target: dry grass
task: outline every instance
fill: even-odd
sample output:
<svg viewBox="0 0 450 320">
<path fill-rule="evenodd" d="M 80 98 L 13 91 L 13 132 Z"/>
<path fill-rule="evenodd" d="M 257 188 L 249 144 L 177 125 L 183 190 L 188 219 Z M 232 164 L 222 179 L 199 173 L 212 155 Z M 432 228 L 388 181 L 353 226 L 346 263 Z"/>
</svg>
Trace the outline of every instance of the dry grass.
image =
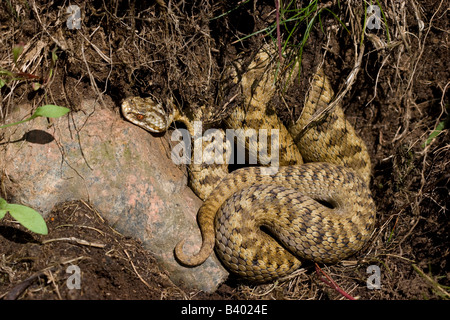
<svg viewBox="0 0 450 320">
<path fill-rule="evenodd" d="M 322 268 L 343 290 L 353 296 L 368 299 L 448 298 L 449 275 L 448 268 L 449 161 L 450 155 L 448 92 L 449 85 L 447 8 L 445 1 L 404 2 L 380 1 L 386 20 L 379 31 L 364 30 L 364 2 L 349 0 L 326 4 L 350 30 L 350 35 L 332 15 L 323 15 L 323 25 L 314 28 L 303 56 L 303 73 L 307 76 L 309 67 L 324 62 L 337 93 L 337 102 L 342 102 L 351 121 L 367 142 L 374 164 L 374 176 L 372 188 L 379 212 L 377 227 L 367 248 L 353 260 Z M 82 95 L 96 97 L 106 106 L 117 105 L 127 95 L 152 95 L 163 102 L 172 97 L 188 111 L 203 105 L 211 106 L 210 122 L 224 118 L 235 104 L 233 86 L 223 79 L 223 70 L 243 51 L 250 58 L 263 40 L 261 34 L 236 44 L 236 40 L 274 22 L 276 18 L 274 7 L 254 1 L 245 4 L 220 19 L 209 20 L 235 8 L 229 4 L 205 0 L 197 2 L 172 1 L 168 7 L 161 0 L 154 5 L 114 0 L 108 6 L 103 2 L 79 2 L 80 10 L 86 13 L 80 30 L 68 30 L 65 24 L 67 18 L 66 5 L 59 5 L 51 1 L 11 1 L 11 5 L 1 9 L 0 68 L 16 73 L 21 72 L 40 77 L 41 89 L 34 91 L 29 84 L 36 79 L 14 79 L 0 90 L 0 119 L 4 120 L 14 107 L 30 99 L 35 107 L 47 102 L 77 109 Z M 229 282 L 216 294 L 224 298 L 263 299 L 342 299 L 341 295 L 321 281 L 312 267 L 306 267 L 286 281 L 257 287 Z M 381 290 L 366 289 L 367 266 L 374 264 L 381 268 Z M 12 48 L 21 41 L 25 47 L 16 64 L 13 59 Z M 213 297 L 198 292 L 184 291 L 182 299 Z M 164 298 L 180 298 L 180 290 L 167 286 Z M 52 76 L 46 78 L 52 65 L 51 53 L 54 48 L 59 57 Z M 443 122 L 447 124 L 427 146 L 422 145 Z M 286 110 L 280 111 L 294 114 L 300 110 Z M 300 33 L 292 42 L 301 42 Z"/>
</svg>

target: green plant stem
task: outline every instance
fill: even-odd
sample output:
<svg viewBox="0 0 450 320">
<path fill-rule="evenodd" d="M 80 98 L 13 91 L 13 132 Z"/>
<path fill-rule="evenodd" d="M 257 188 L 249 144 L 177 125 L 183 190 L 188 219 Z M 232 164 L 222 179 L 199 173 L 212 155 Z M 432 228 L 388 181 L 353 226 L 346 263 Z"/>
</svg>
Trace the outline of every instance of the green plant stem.
<svg viewBox="0 0 450 320">
<path fill-rule="evenodd" d="M 37 115 L 32 115 L 30 118 L 20 121 L 14 123 L 8 124 L 1 126 L 0 125 L 0 129 L 6 128 L 9 127 L 20 124 L 27 122 L 39 116 Z"/>
</svg>

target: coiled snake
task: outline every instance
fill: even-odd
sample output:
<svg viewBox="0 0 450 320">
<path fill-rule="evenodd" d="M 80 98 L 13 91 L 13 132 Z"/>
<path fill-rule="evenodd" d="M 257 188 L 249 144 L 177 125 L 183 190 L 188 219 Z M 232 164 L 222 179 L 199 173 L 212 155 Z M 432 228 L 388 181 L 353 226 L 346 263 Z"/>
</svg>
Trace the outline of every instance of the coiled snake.
<svg viewBox="0 0 450 320">
<path fill-rule="evenodd" d="M 245 167 L 229 173 L 227 164 L 207 165 L 203 163 L 190 165 L 190 185 L 204 201 L 198 213 L 198 221 L 202 236 L 202 247 L 196 255 L 188 256 L 183 251 L 183 240 L 175 247 L 175 255 L 182 264 L 194 267 L 204 262 L 216 248 L 217 255 L 230 270 L 250 281 L 265 282 L 287 275 L 299 267 L 303 259 L 326 263 L 335 263 L 359 251 L 370 237 L 374 226 L 376 209 L 368 187 L 371 167 L 368 153 L 364 143 L 344 116 L 341 106 L 337 105 L 332 112 L 310 124 L 310 119 L 328 106 L 333 96 L 329 82 L 321 68 L 314 74 L 301 116 L 293 123 L 284 126 L 274 112 L 268 112 L 268 104 L 275 92 L 276 69 L 272 50 L 264 46 L 240 77 L 232 70 L 230 74 L 239 86 L 244 99 L 243 105 L 235 109 L 225 121 L 226 128 L 241 129 L 237 135 L 246 133 L 245 129 L 279 129 L 279 168 L 272 174 L 263 173 L 264 167 Z M 193 135 L 193 118 L 183 115 L 170 100 L 165 107 L 151 98 L 130 97 L 122 103 L 122 111 L 126 119 L 152 132 L 164 132 L 173 121 L 182 121 Z M 248 151 L 254 153 L 262 148 L 258 140 L 250 138 L 246 145 Z M 172 108 L 172 113 L 166 114 L 167 107 Z M 195 115 L 194 118 L 201 119 L 203 115 Z"/>
</svg>

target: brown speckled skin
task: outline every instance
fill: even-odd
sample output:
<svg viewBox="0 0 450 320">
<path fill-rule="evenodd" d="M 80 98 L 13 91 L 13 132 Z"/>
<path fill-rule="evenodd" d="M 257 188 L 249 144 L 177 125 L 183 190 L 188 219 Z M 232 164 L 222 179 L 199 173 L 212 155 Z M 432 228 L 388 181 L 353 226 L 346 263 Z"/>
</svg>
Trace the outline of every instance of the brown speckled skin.
<svg viewBox="0 0 450 320">
<path fill-rule="evenodd" d="M 236 108 L 226 120 L 227 129 L 245 129 L 238 132 L 238 137 L 248 129 L 279 130 L 279 162 L 275 164 L 278 168 L 274 174 L 266 174 L 263 167 L 246 167 L 227 174 L 227 165 L 190 164 L 191 187 L 205 201 L 198 213 L 198 221 L 202 236 L 202 246 L 197 254 L 190 256 L 183 254 L 183 240 L 175 247 L 175 255 L 182 264 L 193 266 L 203 263 L 216 248 L 217 254 L 231 271 L 251 281 L 266 282 L 288 274 L 300 266 L 303 259 L 326 263 L 333 263 L 352 255 L 362 247 L 370 237 L 375 221 L 376 209 L 368 187 L 371 173 L 370 159 L 365 145 L 346 118 L 340 105 L 311 123 L 311 119 L 327 107 L 334 96 L 328 80 L 320 68 L 313 77 L 301 116 L 296 122 L 286 127 L 273 112 L 268 112 L 266 107 L 275 91 L 275 65 L 270 50 L 263 48 L 240 78 L 239 83 L 244 100 L 243 106 Z M 166 116 L 162 111 L 162 106 L 150 99 L 130 98 L 122 106 L 122 111 L 127 119 L 153 132 L 156 124 L 161 127 L 158 132 L 166 130 L 172 120 L 183 121 L 192 134 L 192 120 L 181 115 L 176 106 L 172 106 L 174 112 L 172 116 Z M 257 154 L 262 145 L 246 142 L 246 149 Z M 156 110 L 148 118 L 152 124 L 141 124 L 152 109 Z M 328 202 L 332 207 L 326 206 L 315 200 Z M 262 225 L 271 235 L 261 230 Z"/>
</svg>

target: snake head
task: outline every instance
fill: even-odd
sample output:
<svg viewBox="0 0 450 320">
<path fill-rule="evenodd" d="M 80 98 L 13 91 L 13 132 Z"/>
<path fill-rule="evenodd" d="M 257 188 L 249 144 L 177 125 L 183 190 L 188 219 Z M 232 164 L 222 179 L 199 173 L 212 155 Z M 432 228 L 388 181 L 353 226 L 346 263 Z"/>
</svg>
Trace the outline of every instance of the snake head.
<svg viewBox="0 0 450 320">
<path fill-rule="evenodd" d="M 121 109 L 125 118 L 129 121 L 148 131 L 158 133 L 166 131 L 171 121 L 168 116 L 161 103 L 157 103 L 152 98 L 130 97 L 122 101 Z"/>
</svg>

